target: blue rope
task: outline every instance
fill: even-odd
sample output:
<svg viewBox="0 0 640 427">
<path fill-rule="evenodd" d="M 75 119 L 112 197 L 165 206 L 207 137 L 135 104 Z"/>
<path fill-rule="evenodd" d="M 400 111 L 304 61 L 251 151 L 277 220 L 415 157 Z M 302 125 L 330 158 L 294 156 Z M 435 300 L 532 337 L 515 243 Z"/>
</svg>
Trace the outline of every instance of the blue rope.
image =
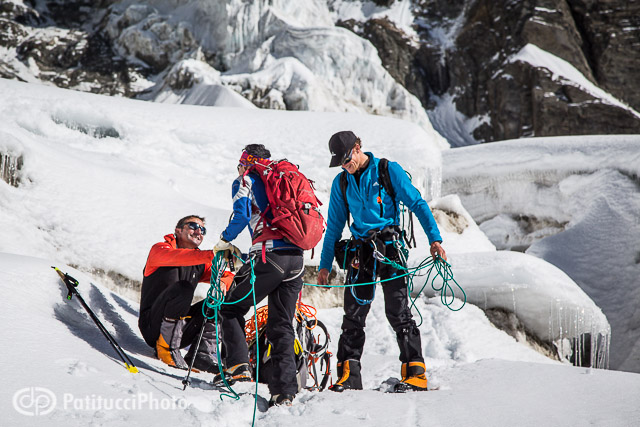
<svg viewBox="0 0 640 427">
<path fill-rule="evenodd" d="M 371 299 L 362 299 L 357 296 L 355 290 L 354 286 L 350 286 L 350 291 L 357 304 L 362 306 L 371 304 L 375 298 L 375 289 L 376 291 L 375 284 L 372 289 L 372 294 Z M 374 257 L 374 264 L 373 273 L 372 277 L 375 278 L 377 270 L 377 261 Z M 351 283 L 358 280 L 360 270 L 359 268 L 357 273 L 355 279 L 352 279 Z M 349 270 L 354 270 L 351 266 Z"/>
<path fill-rule="evenodd" d="M 371 304 L 373 301 L 375 297 L 375 286 L 371 289 L 373 289 L 373 294 L 370 300 L 360 298 L 356 295 L 354 286 L 350 286 L 350 291 L 352 295 L 356 302 L 357 303 L 362 306 Z"/>
<path fill-rule="evenodd" d="M 256 277 L 254 273 L 255 258 L 253 256 L 250 260 L 251 270 L 251 276 L 250 281 L 252 288 L 253 299 L 254 313 L 254 317 L 256 336 L 256 373 L 255 377 L 256 387 L 254 403 L 253 417 L 252 426 L 254 426 L 255 422 L 257 407 L 258 388 L 259 376 L 260 357 L 260 353 L 258 335 L 257 304 L 255 294 L 255 281 Z"/>
</svg>

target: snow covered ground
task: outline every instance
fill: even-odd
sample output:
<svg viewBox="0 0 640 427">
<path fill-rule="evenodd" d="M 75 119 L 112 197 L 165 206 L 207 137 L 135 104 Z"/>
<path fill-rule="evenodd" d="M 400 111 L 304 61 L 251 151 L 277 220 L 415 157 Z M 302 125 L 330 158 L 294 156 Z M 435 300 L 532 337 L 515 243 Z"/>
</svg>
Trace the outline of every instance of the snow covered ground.
<svg viewBox="0 0 640 427">
<path fill-rule="evenodd" d="M 276 157 L 290 157 L 316 184 L 320 200 L 328 200 L 329 183 L 336 171 L 328 169 L 327 139 L 336 130 L 352 129 L 364 140 L 364 148 L 398 161 L 409 170 L 424 195 L 436 197 L 431 204 L 443 232 L 457 281 L 468 291 L 468 303 L 460 312 L 449 311 L 431 291 L 416 302 L 423 319 L 421 329 L 430 385 L 438 391 L 393 395 L 374 390 L 399 374 L 398 352 L 379 297 L 369 317 L 363 369 L 365 391 L 341 394 L 302 391 L 293 407 L 265 410 L 269 391 L 260 384 L 256 425 L 292 425 L 307 421 L 319 425 L 457 425 L 580 426 L 584 425 L 631 426 L 640 420 L 640 375 L 574 366 L 551 360 L 492 326 L 481 309 L 496 307 L 513 310 L 530 329 L 557 341 L 587 331 L 608 334 L 608 323 L 599 308 L 566 274 L 544 261 L 526 254 L 497 251 L 454 195 L 439 197 L 441 158 L 438 139 L 416 125 L 394 119 L 354 114 L 265 111 L 251 108 L 222 108 L 164 105 L 106 97 L 0 80 L 0 152 L 23 160 L 18 188 L 0 181 L 0 283 L 5 291 L 1 313 L 4 360 L 20 361 L 2 365 L 2 425 L 146 425 L 154 422 L 229 425 L 247 425 L 253 420 L 254 384 L 239 385 L 240 400 L 221 399 L 209 382 L 211 375 L 195 374 L 193 386 L 182 392 L 182 374 L 156 361 L 138 333 L 136 298 L 112 293 L 102 272 L 115 273 L 138 281 L 150 246 L 172 230 L 178 218 L 191 213 L 205 215 L 209 232 L 202 248 L 211 248 L 230 215 L 230 186 L 241 149 L 246 143 L 265 143 Z M 138 375 L 127 372 L 75 299 L 71 301 L 50 265 L 55 265 L 80 280 L 80 292 L 142 371 Z M 321 309 L 318 316 L 329 327 L 335 352 L 341 319 L 340 307 Z M 410 256 L 415 264 L 427 251 L 424 235 L 418 232 L 419 247 Z"/>
<path fill-rule="evenodd" d="M 478 308 L 469 304 L 461 312 L 452 312 L 440 305 L 438 299 L 417 301 L 425 320 L 422 329 L 430 383 L 437 391 L 396 395 L 374 390 L 399 375 L 398 352 L 393 333 L 386 321 L 380 297 L 375 302 L 368 320 L 369 326 L 363 366 L 364 391 L 337 393 L 304 391 L 298 394 L 293 407 L 267 410 L 268 391 L 265 385 L 258 386 L 256 426 L 292 426 L 310 422 L 316 425 L 501 426 L 634 426 L 640 419 L 640 375 L 596 369 L 572 367 L 553 362 L 493 327 Z M 63 265 L 56 265 L 80 281 L 79 291 L 141 371 L 137 374 L 129 373 L 75 299 L 66 301 L 67 291 L 49 265 L 57 261 L 0 253 L 0 278 L 6 290 L 1 317 L 4 322 L 3 341 L 11 344 L 4 347 L 2 374 L 4 384 L 0 392 L 0 406 L 5 426 L 108 426 L 161 424 L 239 426 L 250 425 L 253 419 L 255 385 L 244 383 L 234 387 L 241 400 L 220 399 L 220 392 L 210 385 L 211 374 L 193 374 L 192 386 L 183 392 L 181 382 L 185 372 L 167 367 L 154 358 L 136 329 L 137 305 L 94 283 L 89 276 Z M 341 315 L 341 308 L 320 310 L 318 317 L 325 321 L 333 336 L 331 350 L 335 353 Z"/>
</svg>

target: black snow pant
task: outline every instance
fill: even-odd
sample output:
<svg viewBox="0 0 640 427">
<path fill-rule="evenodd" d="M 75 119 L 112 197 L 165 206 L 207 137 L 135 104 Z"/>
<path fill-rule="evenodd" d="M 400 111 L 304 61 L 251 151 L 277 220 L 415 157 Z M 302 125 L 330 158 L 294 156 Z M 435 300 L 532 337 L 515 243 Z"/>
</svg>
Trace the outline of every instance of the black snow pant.
<svg viewBox="0 0 640 427">
<path fill-rule="evenodd" d="M 175 319 L 187 317 L 187 322 L 183 331 L 180 347 L 183 348 L 194 342 L 198 335 L 203 324 L 204 318 L 202 308 L 204 301 L 191 305 L 196 287 L 197 283 L 194 284 L 183 281 L 178 281 L 170 285 L 163 291 L 157 297 L 150 308 L 144 312 L 140 314 L 138 325 L 145 341 L 148 345 L 155 348 L 156 342 L 160 334 L 160 326 L 164 317 Z M 174 273 L 167 269 L 166 272 L 173 277 Z"/>
<path fill-rule="evenodd" d="M 303 254 L 301 250 L 275 250 L 266 254 L 266 263 L 262 262 L 261 253 L 256 253 L 254 269 L 256 279 L 254 283 L 256 304 L 268 296 L 268 315 L 266 327 L 266 336 L 272 347 L 271 353 L 273 372 L 268 384 L 271 394 L 296 394 L 298 390 L 294 346 L 295 335 L 293 325 L 297 298 L 302 288 Z M 253 296 L 241 299 L 251 292 L 251 263 L 245 263 L 236 274 L 232 287 L 225 300 L 228 304 L 224 304 L 220 310 L 222 330 L 222 338 L 225 346 L 226 356 L 225 366 L 229 368 L 240 363 L 249 363 L 248 347 L 246 342 L 244 317 L 253 305 Z"/>
<path fill-rule="evenodd" d="M 412 316 L 409 306 L 406 276 L 383 282 L 381 285 L 385 302 L 385 313 L 388 321 L 396 334 L 400 355 L 399 359 L 402 363 L 415 362 L 423 362 L 420 333 Z M 344 314 L 342 326 L 342 332 L 338 343 L 337 360 L 341 362 L 351 359 L 360 361 L 365 341 L 365 321 L 372 304 L 363 302 L 373 300 L 375 293 L 375 285 L 345 287 L 344 298 Z M 352 269 L 347 272 L 353 278 L 357 272 L 357 277 L 351 284 L 373 282 L 378 274 L 381 280 L 403 275 L 405 271 L 397 269 L 389 265 L 376 261 L 372 255 L 373 250 L 370 246 L 364 245 L 361 250 L 360 259 L 361 264 L 358 270 Z M 402 264 L 396 250 L 392 245 L 386 245 L 386 257 Z"/>
</svg>

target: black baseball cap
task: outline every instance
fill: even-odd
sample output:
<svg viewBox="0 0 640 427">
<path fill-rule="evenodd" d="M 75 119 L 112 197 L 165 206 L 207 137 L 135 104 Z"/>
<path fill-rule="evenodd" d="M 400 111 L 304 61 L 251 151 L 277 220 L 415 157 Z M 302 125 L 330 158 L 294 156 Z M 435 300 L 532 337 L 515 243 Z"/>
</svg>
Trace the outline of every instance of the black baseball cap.
<svg viewBox="0 0 640 427">
<path fill-rule="evenodd" d="M 355 144 L 360 139 L 351 131 L 340 131 L 331 136 L 329 143 L 329 149 L 332 155 L 329 167 L 334 167 L 341 166 L 348 157 Z"/>
</svg>

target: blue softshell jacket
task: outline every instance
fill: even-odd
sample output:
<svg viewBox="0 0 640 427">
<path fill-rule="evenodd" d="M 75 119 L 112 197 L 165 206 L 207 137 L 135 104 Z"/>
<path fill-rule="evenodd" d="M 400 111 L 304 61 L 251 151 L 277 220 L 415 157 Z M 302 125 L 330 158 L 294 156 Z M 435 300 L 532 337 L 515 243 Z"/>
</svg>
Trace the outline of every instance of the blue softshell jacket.
<svg viewBox="0 0 640 427">
<path fill-rule="evenodd" d="M 430 244 L 436 241 L 442 241 L 436 222 L 427 203 L 422 197 L 420 193 L 413 185 L 403 168 L 396 162 L 389 161 L 388 166 L 390 180 L 396 195 L 395 205 L 390 195 L 382 187 L 383 216 L 380 215 L 380 206 L 377 200 L 380 186 L 378 168 L 379 161 L 371 152 L 365 152 L 370 160 L 368 165 L 360 177 L 359 186 L 352 174 L 347 174 L 348 184 L 346 192 L 348 201 L 349 210 L 353 219 L 350 230 L 354 237 L 360 239 L 369 237 L 369 232 L 381 230 L 387 226 L 398 225 L 400 213 L 398 207 L 400 200 L 415 214 L 428 237 Z M 331 271 L 335 244 L 340 238 L 348 217 L 347 210 L 340 185 L 340 173 L 333 180 L 328 211 L 327 228 L 323 244 L 320 263 L 320 269 L 325 268 Z"/>
</svg>

